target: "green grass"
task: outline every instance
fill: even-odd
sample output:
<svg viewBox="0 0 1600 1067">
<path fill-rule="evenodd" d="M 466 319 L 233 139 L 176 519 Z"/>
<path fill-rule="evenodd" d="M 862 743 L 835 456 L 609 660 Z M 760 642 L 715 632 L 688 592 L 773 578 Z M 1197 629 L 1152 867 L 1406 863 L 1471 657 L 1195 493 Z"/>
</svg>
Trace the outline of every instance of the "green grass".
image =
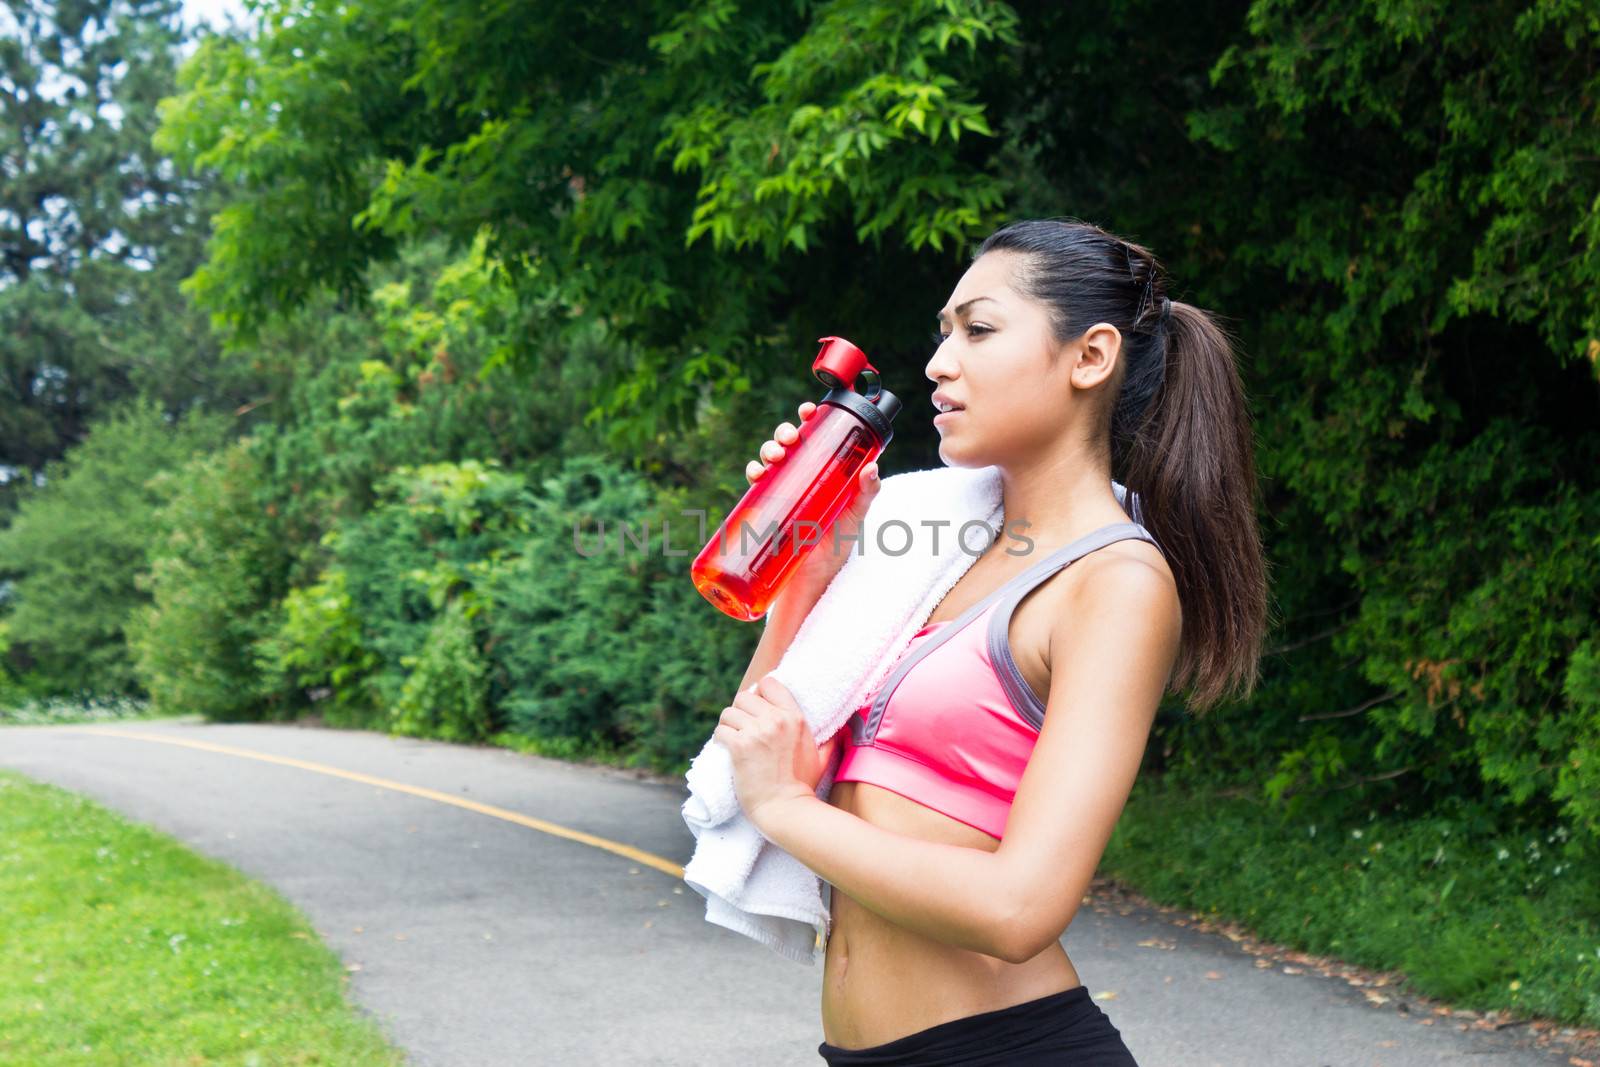
<svg viewBox="0 0 1600 1067">
<path fill-rule="evenodd" d="M 1258 800 L 1193 793 L 1154 778 L 1140 780 L 1102 860 L 1101 871 L 1156 902 L 1240 922 L 1265 939 L 1377 969 L 1401 969 L 1411 990 L 1478 1010 L 1498 1009 L 1585 1026 L 1600 1026 L 1600 859 L 1573 859 L 1559 834 L 1506 833 L 1473 840 L 1445 819 L 1387 823 L 1376 818 L 1345 827 L 1284 818 Z"/>
<path fill-rule="evenodd" d="M 544 738 L 501 730 L 492 734 L 484 740 L 485 744 L 521 753 L 579 764 L 588 763 L 621 769 L 641 769 L 660 774 L 660 768 L 642 761 L 638 755 L 609 746 L 570 737 Z"/>
<path fill-rule="evenodd" d="M 147 827 L 130 822 L 74 794 L 0 770 L 0 901 L 4 901 L 0 943 L 0 1064 L 45 1067 L 59 1064 L 186 1065 L 401 1065 L 405 1059 L 345 997 L 346 972 L 336 955 L 321 943 L 307 919 L 275 892 Z"/>
</svg>

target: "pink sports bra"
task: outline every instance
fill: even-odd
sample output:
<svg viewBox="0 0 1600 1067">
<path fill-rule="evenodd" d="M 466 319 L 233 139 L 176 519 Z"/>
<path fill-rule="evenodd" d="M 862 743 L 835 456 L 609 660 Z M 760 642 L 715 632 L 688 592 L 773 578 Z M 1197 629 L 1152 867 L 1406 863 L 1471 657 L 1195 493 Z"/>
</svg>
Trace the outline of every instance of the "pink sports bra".
<svg viewBox="0 0 1600 1067">
<path fill-rule="evenodd" d="M 1142 525 L 1130 522 L 1107 525 L 1062 548 L 1009 581 L 955 619 L 929 624 L 919 630 L 873 697 L 848 722 L 850 733 L 833 780 L 865 782 L 885 788 L 1001 839 L 1014 795 L 1042 725 L 1045 707 L 1018 670 L 1009 644 L 1009 623 L 1016 606 L 1037 584 L 1082 556 L 1117 541 L 1137 538 L 1159 545 Z"/>
</svg>

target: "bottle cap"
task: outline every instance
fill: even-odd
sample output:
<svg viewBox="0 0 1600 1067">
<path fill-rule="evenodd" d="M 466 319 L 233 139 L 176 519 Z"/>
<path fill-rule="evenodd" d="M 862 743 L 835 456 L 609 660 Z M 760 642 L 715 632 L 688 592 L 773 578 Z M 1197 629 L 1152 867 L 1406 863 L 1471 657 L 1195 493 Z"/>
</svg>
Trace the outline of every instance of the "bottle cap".
<svg viewBox="0 0 1600 1067">
<path fill-rule="evenodd" d="M 829 389 L 853 389 L 859 382 L 868 401 L 874 399 L 882 388 L 879 373 L 869 362 L 864 352 L 847 340 L 834 336 L 826 336 L 818 339 L 822 346 L 814 360 L 812 370 L 814 377 Z"/>
<path fill-rule="evenodd" d="M 903 406 L 901 400 L 894 394 L 886 389 L 880 389 L 874 400 L 875 404 L 888 420 L 892 421 Z"/>
<path fill-rule="evenodd" d="M 870 427 L 880 442 L 880 447 L 888 444 L 893 435 L 891 421 L 900 408 L 900 401 L 886 390 L 880 390 L 877 396 L 878 404 L 849 389 L 834 388 L 828 391 L 820 400 L 818 405 L 833 404 L 844 408 L 855 414 Z"/>
</svg>

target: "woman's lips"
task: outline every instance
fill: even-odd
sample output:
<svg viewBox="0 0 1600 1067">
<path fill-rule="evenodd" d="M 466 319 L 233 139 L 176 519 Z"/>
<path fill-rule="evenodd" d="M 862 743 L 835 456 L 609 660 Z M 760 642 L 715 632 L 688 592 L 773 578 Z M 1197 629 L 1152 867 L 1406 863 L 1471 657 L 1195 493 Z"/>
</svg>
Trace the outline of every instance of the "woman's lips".
<svg viewBox="0 0 1600 1067">
<path fill-rule="evenodd" d="M 941 425 L 941 420 L 947 421 L 955 416 L 964 412 L 964 408 L 958 408 L 938 413 L 932 421 L 935 426 Z"/>
</svg>

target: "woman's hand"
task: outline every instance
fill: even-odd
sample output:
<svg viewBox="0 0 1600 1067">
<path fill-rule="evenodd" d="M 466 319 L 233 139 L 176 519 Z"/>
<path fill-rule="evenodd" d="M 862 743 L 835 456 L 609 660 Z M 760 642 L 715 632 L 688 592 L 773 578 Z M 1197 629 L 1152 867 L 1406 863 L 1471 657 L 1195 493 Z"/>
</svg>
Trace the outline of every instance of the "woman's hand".
<svg viewBox="0 0 1600 1067">
<path fill-rule="evenodd" d="M 865 551 L 859 540 L 863 520 L 880 487 L 877 462 L 865 464 L 858 476 L 860 491 L 852 502 L 806 554 L 778 597 L 789 604 L 799 599 L 810 600 L 802 606 L 807 609 L 817 600 L 852 553 Z M 763 444 L 759 451 L 760 459 L 749 461 L 746 470 L 746 479 L 754 485 L 770 467 L 782 462 L 787 454 L 786 449 L 800 441 L 801 431 L 791 423 L 783 422 L 775 429 L 774 436 Z M 807 401 L 799 404 L 798 413 L 803 424 L 818 410 L 816 403 Z M 794 590 L 793 596 L 784 596 Z"/>
<path fill-rule="evenodd" d="M 737 695 L 732 705 L 724 709 L 713 733 L 729 750 L 733 766 L 736 791 L 742 810 L 760 828 L 759 818 L 766 805 L 796 797 L 813 795 L 839 744 L 842 730 L 835 733 L 824 745 L 819 746 L 803 712 L 787 688 L 769 674 Z"/>
</svg>

